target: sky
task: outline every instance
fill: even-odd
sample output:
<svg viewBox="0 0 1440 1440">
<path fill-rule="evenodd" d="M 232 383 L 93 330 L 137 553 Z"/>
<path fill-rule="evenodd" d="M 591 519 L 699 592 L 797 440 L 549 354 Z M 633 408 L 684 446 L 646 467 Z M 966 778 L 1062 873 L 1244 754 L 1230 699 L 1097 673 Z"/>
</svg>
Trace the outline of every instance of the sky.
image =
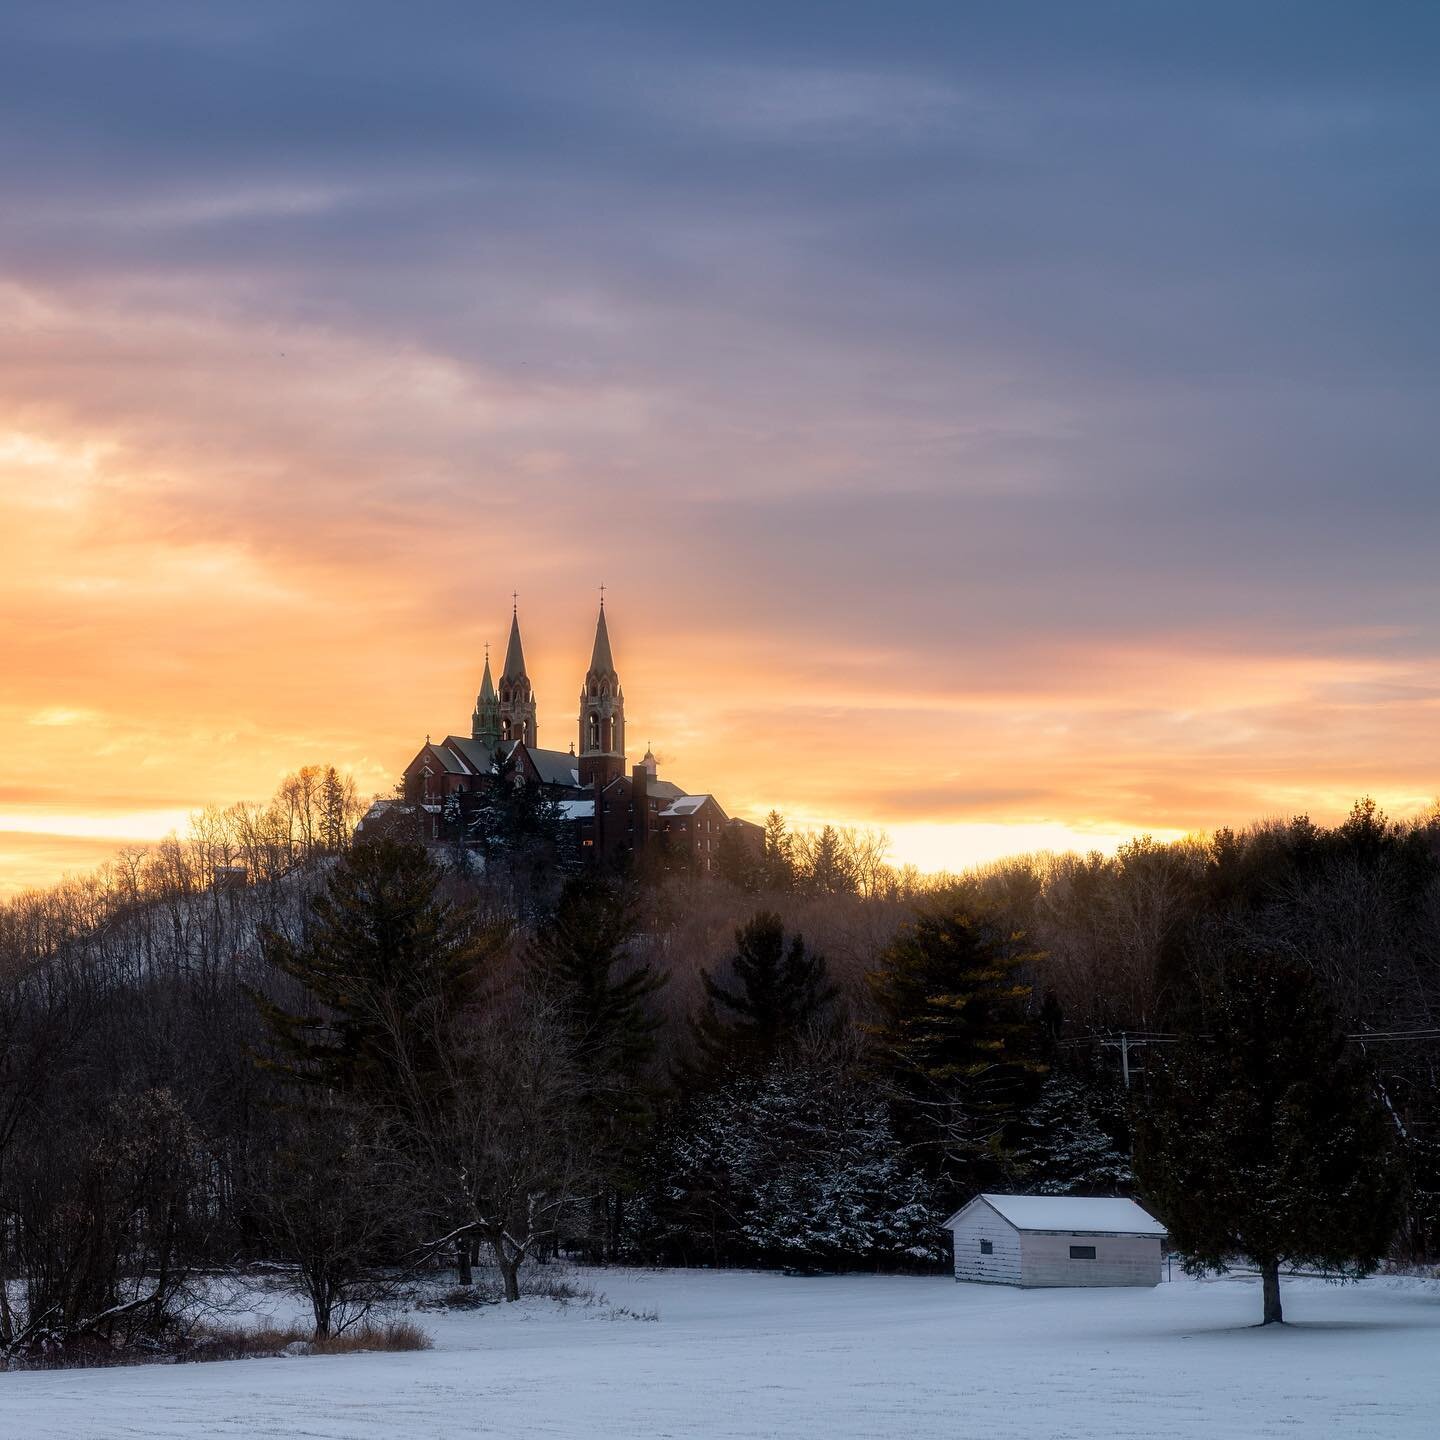
<svg viewBox="0 0 1440 1440">
<path fill-rule="evenodd" d="M 487 641 L 501 651 L 516 590 L 544 745 L 569 746 L 602 582 L 634 751 L 652 740 L 663 774 L 741 814 L 885 828 L 895 859 L 940 869 L 1036 847 L 1085 849 L 1302 811 L 1333 819 L 1363 792 L 1406 815 L 1440 794 L 1440 406 L 1439 8 L 1432 3 L 980 4 L 420 4 L 9 0 L 0 10 L 0 893 L 91 866 L 123 842 L 160 836 L 200 805 L 261 798 L 305 762 L 348 766 L 363 791 L 387 791 L 427 734 L 466 733 Z"/>
</svg>

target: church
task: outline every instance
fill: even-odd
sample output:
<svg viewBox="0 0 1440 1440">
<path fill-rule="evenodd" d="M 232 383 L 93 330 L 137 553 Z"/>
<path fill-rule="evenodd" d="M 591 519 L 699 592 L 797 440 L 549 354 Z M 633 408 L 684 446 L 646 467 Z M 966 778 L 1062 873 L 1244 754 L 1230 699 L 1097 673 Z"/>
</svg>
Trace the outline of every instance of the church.
<svg viewBox="0 0 1440 1440">
<path fill-rule="evenodd" d="M 627 772 L 625 698 L 614 661 L 602 595 L 590 663 L 580 691 L 577 735 L 567 751 L 544 749 L 538 745 L 537 702 L 526 667 L 517 609 L 513 609 L 503 671 L 496 687 L 487 653 L 469 736 L 448 735 L 440 743 L 429 739 L 404 771 L 403 797 L 421 816 L 421 831 L 432 844 L 446 840 L 442 819 L 449 799 L 496 783 L 530 781 L 541 786 L 557 801 L 574 850 L 585 860 L 615 862 L 659 848 L 671 859 L 682 858 L 702 874 L 716 870 L 722 838 L 729 832 L 757 854 L 763 850 L 763 828 L 748 821 L 730 817 L 711 793 L 691 793 L 669 780 L 662 780 L 652 751 Z"/>
</svg>

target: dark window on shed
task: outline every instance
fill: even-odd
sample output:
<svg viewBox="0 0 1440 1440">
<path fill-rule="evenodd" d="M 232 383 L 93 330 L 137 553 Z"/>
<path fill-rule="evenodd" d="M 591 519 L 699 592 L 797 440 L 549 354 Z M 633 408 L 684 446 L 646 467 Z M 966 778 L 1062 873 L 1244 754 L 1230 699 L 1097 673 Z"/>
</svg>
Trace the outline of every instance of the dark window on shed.
<svg viewBox="0 0 1440 1440">
<path fill-rule="evenodd" d="M 1071 1260 L 1096 1260 L 1096 1247 L 1092 1245 L 1072 1245 L 1068 1248 Z"/>
<path fill-rule="evenodd" d="M 979 1241 L 980 1249 L 981 1255 L 989 1255 L 993 1254 L 993 1242 L 987 1239 L 983 1239 Z"/>
</svg>

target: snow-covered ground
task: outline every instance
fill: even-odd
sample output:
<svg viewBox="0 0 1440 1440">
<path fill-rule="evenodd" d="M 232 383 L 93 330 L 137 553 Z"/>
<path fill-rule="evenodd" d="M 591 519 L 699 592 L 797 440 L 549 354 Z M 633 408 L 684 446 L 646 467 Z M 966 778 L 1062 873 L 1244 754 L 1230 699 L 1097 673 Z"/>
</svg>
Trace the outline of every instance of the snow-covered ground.
<svg viewBox="0 0 1440 1440">
<path fill-rule="evenodd" d="M 420 1317 L 436 1339 L 432 1352 L 261 1360 L 103 1370 L 0 1374 L 0 1435 L 6 1440 L 89 1440 L 93 1437 L 277 1437 L 454 1440 L 458 1437 L 805 1437 L 922 1440 L 1086 1440 L 1291 1437 L 1403 1440 L 1440 1435 L 1440 1282 L 1380 1279 L 1344 1289 L 1305 1279 L 1285 1282 L 1286 1328 L 1252 1329 L 1261 1306 L 1253 1280 L 1176 1281 L 1153 1290 L 1029 1291 L 962 1285 L 943 1278 L 856 1277 L 796 1279 L 754 1272 L 602 1272 L 587 1277 L 608 1296 L 609 1308 L 547 1301 Z M 660 1313 L 655 1323 L 618 1315 L 617 1307 Z"/>
</svg>

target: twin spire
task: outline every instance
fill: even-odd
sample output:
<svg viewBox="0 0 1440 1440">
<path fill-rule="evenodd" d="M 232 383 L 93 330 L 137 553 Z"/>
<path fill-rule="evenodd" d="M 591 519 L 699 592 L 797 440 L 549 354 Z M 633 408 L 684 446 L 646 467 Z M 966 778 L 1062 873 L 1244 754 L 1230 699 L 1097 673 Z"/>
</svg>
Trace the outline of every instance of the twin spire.
<svg viewBox="0 0 1440 1440">
<path fill-rule="evenodd" d="M 609 640 L 603 598 L 602 596 L 589 673 L 616 676 Z"/>
<path fill-rule="evenodd" d="M 518 619 L 518 604 L 512 604 L 512 620 L 498 692 L 491 671 L 488 644 L 481 686 L 472 718 L 472 738 L 493 748 L 506 741 L 523 741 L 529 748 L 537 745 L 536 705 L 532 684 L 527 674 Z M 618 753 L 623 762 L 623 698 L 614 664 L 607 627 L 602 586 L 601 600 L 591 661 L 581 699 L 580 752 Z M 586 698 L 605 697 L 605 725 L 595 723 L 600 718 L 592 714 L 587 725 Z"/>
<path fill-rule="evenodd" d="M 518 606 L 513 606 L 512 611 L 512 623 L 508 642 L 502 679 L 508 679 L 513 681 L 528 680 L 526 676 L 525 664 L 518 621 Z"/>
</svg>

